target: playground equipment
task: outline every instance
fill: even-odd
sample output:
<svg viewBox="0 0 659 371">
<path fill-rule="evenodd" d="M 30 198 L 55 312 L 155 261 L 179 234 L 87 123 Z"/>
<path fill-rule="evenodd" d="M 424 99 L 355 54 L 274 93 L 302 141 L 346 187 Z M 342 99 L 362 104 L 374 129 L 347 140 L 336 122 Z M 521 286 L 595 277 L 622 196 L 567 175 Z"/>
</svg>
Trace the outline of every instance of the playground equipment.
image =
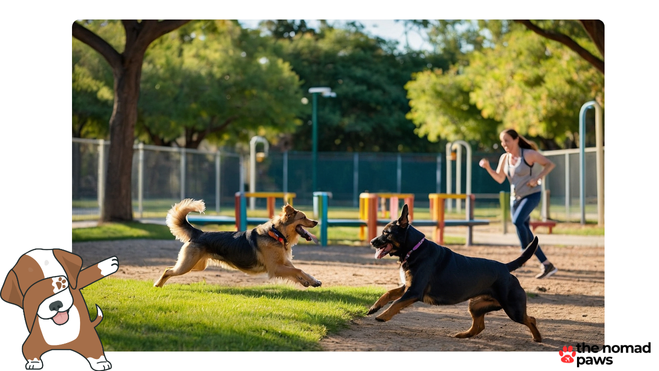
<svg viewBox="0 0 659 371">
<path fill-rule="evenodd" d="M 207 224 L 218 224 L 222 225 L 235 224 L 237 231 L 246 230 L 248 224 L 261 224 L 266 222 L 274 217 L 275 200 L 280 197 L 286 203 L 293 205 L 293 200 L 297 194 L 288 192 L 237 192 L 235 195 L 235 217 L 219 216 L 212 216 L 196 215 L 190 214 L 187 218 L 189 222 L 202 225 Z M 263 198 L 267 198 L 267 204 L 268 218 L 247 217 L 246 197 Z"/>
<path fill-rule="evenodd" d="M 598 225 L 601 226 L 604 224 L 604 181 L 603 177 L 604 172 L 603 163 L 603 138 L 602 115 L 602 107 L 595 101 L 591 101 L 586 103 L 581 107 L 579 127 L 580 153 L 580 196 L 581 218 L 581 224 L 585 225 L 585 145 L 585 119 L 587 110 L 591 108 L 595 108 L 596 149 L 597 185 Z"/>
<path fill-rule="evenodd" d="M 327 246 L 327 228 L 331 226 L 347 226 L 360 227 L 360 240 L 369 241 L 376 237 L 378 226 L 383 226 L 396 219 L 398 212 L 398 203 L 401 198 L 405 198 L 405 202 L 410 210 L 410 218 L 414 226 L 421 227 L 425 226 L 435 227 L 434 234 L 434 240 L 441 244 L 444 244 L 444 229 L 448 226 L 467 226 L 466 245 L 470 246 L 473 242 L 473 227 L 477 225 L 489 225 L 489 220 L 473 220 L 473 214 L 475 195 L 439 194 L 430 194 L 432 220 L 416 220 L 412 219 L 413 201 L 413 195 L 407 194 L 382 194 L 390 199 L 389 219 L 378 219 L 379 193 L 361 193 L 360 198 L 360 206 L 359 219 L 328 219 L 328 201 L 330 196 L 328 192 L 315 192 L 314 195 L 317 199 L 320 234 L 319 238 L 321 246 Z M 466 219 L 462 220 L 444 220 L 445 199 L 467 199 Z"/>
<path fill-rule="evenodd" d="M 444 243 L 444 229 L 448 226 L 467 226 L 466 245 L 471 246 L 473 242 L 473 227 L 479 225 L 489 225 L 489 220 L 478 220 L 474 219 L 474 213 L 475 195 L 471 194 L 442 194 L 437 193 L 433 194 L 429 194 L 431 217 L 432 221 L 415 221 L 414 224 L 418 226 L 422 224 L 434 226 L 434 240 L 441 245 Z M 466 199 L 466 205 L 465 220 L 445 220 L 445 199 Z"/>
<path fill-rule="evenodd" d="M 460 194 L 461 190 L 462 174 L 462 145 L 466 148 L 467 155 L 466 178 L 466 194 L 471 194 L 471 179 L 472 157 L 472 153 L 471 148 L 468 143 L 462 140 L 459 140 L 447 143 L 446 147 L 447 175 L 447 194 L 452 194 L 452 152 L 456 149 L 456 194 Z M 456 208 L 460 213 L 461 207 L 461 203 L 456 200 Z M 450 212 L 453 209 L 450 201 L 447 206 Z"/>
</svg>

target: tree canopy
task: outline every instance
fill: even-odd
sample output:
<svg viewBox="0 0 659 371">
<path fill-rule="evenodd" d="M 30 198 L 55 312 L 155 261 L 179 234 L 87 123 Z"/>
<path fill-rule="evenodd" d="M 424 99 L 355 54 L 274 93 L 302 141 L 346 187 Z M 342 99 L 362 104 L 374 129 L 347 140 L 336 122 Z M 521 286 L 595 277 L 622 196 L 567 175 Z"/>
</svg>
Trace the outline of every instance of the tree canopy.
<svg viewBox="0 0 659 371">
<path fill-rule="evenodd" d="M 308 88 L 327 85 L 337 94 L 335 99 L 318 99 L 319 151 L 364 151 L 437 152 L 443 142 L 460 139 L 470 141 L 482 150 L 492 150 L 502 128 L 513 127 L 538 142 L 543 149 L 575 146 L 579 109 L 583 103 L 595 99 L 604 107 L 603 86 L 603 24 L 599 21 L 496 21 L 432 20 L 405 21 L 407 30 L 424 29 L 434 50 L 400 50 L 396 42 L 369 35 L 360 23 L 332 24 L 323 20 L 315 29 L 303 20 L 268 20 L 262 22 L 258 30 L 245 29 L 236 21 L 193 21 L 157 39 L 145 50 L 134 131 L 139 140 L 151 144 L 196 148 L 203 142 L 219 145 L 246 143 L 252 135 L 263 135 L 282 149 L 310 150 L 312 103 Z M 99 54 L 73 40 L 73 136 L 104 137 L 110 132 L 107 122 L 116 98 L 114 72 Z M 84 25 L 119 51 L 125 41 L 126 21 L 89 21 Z"/>
</svg>

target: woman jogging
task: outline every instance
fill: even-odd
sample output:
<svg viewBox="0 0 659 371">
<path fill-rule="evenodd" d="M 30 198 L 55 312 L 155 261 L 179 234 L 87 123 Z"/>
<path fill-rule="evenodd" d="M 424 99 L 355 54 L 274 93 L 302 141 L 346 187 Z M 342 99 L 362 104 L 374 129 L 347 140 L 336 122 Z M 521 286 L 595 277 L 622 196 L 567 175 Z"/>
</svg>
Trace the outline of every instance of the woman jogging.
<svg viewBox="0 0 659 371">
<path fill-rule="evenodd" d="M 534 238 L 529 224 L 531 213 L 539 203 L 541 198 L 541 180 L 554 169 L 555 164 L 538 152 L 536 147 L 512 129 L 507 129 L 500 133 L 501 144 L 506 152 L 500 158 L 496 171 L 490 167 L 489 161 L 482 159 L 478 164 L 487 171 L 494 180 L 501 184 L 507 178 L 511 185 L 511 213 L 512 221 L 515 226 L 523 250 Z M 547 259 L 539 245 L 535 253 L 542 265 L 542 272 L 535 277 L 540 279 L 549 277 L 557 272 L 557 268 Z M 533 167 L 537 163 L 543 167 L 542 171 Z"/>
</svg>

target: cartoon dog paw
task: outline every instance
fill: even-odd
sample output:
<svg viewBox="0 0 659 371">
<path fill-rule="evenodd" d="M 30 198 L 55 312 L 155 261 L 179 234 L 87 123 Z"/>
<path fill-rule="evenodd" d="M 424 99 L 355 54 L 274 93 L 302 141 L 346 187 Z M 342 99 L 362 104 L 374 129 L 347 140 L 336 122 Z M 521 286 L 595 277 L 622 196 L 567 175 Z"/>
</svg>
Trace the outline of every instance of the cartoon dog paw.
<svg viewBox="0 0 659 371">
<path fill-rule="evenodd" d="M 107 276 L 112 274 L 118 271 L 119 264 L 118 261 L 117 257 L 112 257 L 98 263 L 98 267 L 101 271 L 102 276 Z"/>
<path fill-rule="evenodd" d="M 29 360 L 26 365 L 25 368 L 28 370 L 38 370 L 43 368 L 43 364 L 41 360 L 37 359 L 33 359 L 35 360 Z"/>
<path fill-rule="evenodd" d="M 92 369 L 99 371 L 108 370 L 112 368 L 112 366 L 110 362 L 103 356 L 100 357 L 102 358 L 96 359 L 92 358 L 88 358 L 88 361 Z"/>
</svg>

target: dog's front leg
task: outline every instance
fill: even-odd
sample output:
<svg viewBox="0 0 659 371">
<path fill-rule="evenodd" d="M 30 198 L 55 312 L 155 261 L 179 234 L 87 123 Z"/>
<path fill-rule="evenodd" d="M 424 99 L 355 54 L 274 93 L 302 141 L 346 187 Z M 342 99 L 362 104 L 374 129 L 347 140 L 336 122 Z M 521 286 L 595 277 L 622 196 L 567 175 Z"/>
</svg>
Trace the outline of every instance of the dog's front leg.
<svg viewBox="0 0 659 371">
<path fill-rule="evenodd" d="M 390 320 L 393 316 L 397 314 L 403 309 L 407 307 L 415 302 L 419 300 L 418 295 L 412 294 L 408 290 L 397 300 L 383 312 L 383 313 L 376 317 L 377 321 L 385 322 Z"/>
<path fill-rule="evenodd" d="M 388 291 L 377 300 L 370 308 L 367 314 L 369 315 L 375 313 L 391 301 L 399 299 L 405 291 L 405 285 L 401 285 L 401 286 L 394 289 Z"/>
</svg>

